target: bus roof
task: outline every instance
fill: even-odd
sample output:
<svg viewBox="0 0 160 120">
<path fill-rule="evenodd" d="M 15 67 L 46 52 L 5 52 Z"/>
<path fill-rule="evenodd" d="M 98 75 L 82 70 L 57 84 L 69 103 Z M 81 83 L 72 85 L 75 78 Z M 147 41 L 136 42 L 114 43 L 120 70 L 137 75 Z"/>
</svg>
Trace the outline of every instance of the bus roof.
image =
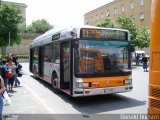
<svg viewBox="0 0 160 120">
<path fill-rule="evenodd" d="M 54 35 L 58 35 L 58 33 L 60 38 L 63 39 L 72 38 L 75 36 L 71 35 L 71 32 L 76 33 L 76 37 L 79 38 L 80 36 L 80 34 L 78 34 L 82 28 L 87 28 L 96 29 L 100 29 L 115 30 L 129 32 L 128 30 L 115 28 L 108 28 L 98 27 L 86 25 L 83 26 L 71 27 L 72 26 L 68 27 L 59 27 L 53 28 L 50 30 L 41 35 L 34 39 L 30 46 L 31 47 L 38 46 L 49 43 L 50 42 L 52 42 L 52 36 Z M 61 33 L 60 35 L 59 33 L 60 33 Z"/>
</svg>

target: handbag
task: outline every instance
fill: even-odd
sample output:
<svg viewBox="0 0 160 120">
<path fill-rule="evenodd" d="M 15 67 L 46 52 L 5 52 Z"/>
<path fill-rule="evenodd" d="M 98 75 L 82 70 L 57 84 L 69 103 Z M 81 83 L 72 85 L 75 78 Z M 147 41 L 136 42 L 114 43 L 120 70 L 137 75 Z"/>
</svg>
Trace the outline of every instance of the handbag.
<svg viewBox="0 0 160 120">
<path fill-rule="evenodd" d="M 3 104 L 4 106 L 11 105 L 11 100 L 9 96 L 8 95 L 7 91 L 5 90 L 3 94 L 2 93 L 3 99 Z"/>
<path fill-rule="evenodd" d="M 13 77 L 13 73 L 10 71 L 6 71 L 5 76 L 8 78 L 12 78 Z"/>
<path fill-rule="evenodd" d="M 18 77 L 22 77 L 22 73 L 20 72 L 16 75 L 18 75 Z"/>
</svg>

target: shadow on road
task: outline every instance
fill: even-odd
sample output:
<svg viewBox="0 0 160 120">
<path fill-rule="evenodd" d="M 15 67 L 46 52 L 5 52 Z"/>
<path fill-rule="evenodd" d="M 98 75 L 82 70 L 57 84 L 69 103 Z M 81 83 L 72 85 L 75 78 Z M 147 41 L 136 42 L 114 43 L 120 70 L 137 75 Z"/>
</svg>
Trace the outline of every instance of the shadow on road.
<svg viewBox="0 0 160 120">
<path fill-rule="evenodd" d="M 62 92 L 60 94 L 56 94 L 51 86 L 51 85 L 44 81 L 39 79 L 36 79 L 39 83 L 46 87 L 55 94 L 61 98 L 61 99 L 67 103 L 71 104 L 76 110 L 82 113 L 92 114 L 96 114 L 104 112 L 107 112 L 115 110 L 119 110 L 123 109 L 128 108 L 139 106 L 141 106 L 146 104 L 146 101 L 141 101 L 127 97 L 122 95 L 116 94 L 102 95 L 96 96 L 82 97 L 74 98 Z"/>
<path fill-rule="evenodd" d="M 99 113 L 112 111 L 114 110 L 118 110 L 126 108 L 134 107 L 144 105 L 146 104 L 146 101 L 139 101 L 128 97 L 122 96 L 124 95 L 114 94 L 108 94 L 110 95 L 96 96 L 84 97 L 80 98 L 76 98 L 64 97 L 63 95 L 63 99 L 67 102 L 68 102 L 73 105 L 74 108 L 78 110 L 78 111 L 82 113 L 95 114 Z"/>
</svg>

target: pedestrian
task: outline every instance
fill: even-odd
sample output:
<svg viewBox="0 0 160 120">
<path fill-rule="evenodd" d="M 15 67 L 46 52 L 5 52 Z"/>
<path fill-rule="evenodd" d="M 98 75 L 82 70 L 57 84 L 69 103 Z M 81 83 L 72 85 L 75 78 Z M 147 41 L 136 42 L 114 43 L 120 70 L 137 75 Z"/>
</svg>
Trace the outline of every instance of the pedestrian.
<svg viewBox="0 0 160 120">
<path fill-rule="evenodd" d="M 1 77 L 2 67 L 2 59 L 0 59 L 0 75 Z"/>
<path fill-rule="evenodd" d="M 10 77 L 8 82 L 9 88 L 9 90 L 12 91 L 14 82 L 15 80 L 16 72 L 16 68 L 15 64 L 12 60 L 12 58 L 9 58 L 8 63 L 9 70 L 12 72 L 13 76 L 11 79 Z"/>
<path fill-rule="evenodd" d="M 11 57 L 12 57 L 12 61 L 13 61 L 16 67 L 15 81 L 15 86 L 20 85 L 20 82 L 18 78 L 17 78 L 19 71 L 19 64 L 17 56 L 14 54 L 12 54 Z"/>
<path fill-rule="evenodd" d="M 0 75 L 0 120 L 2 120 L 2 116 L 3 106 L 3 100 L 2 95 L 5 90 L 4 82 L 2 77 Z"/>
<path fill-rule="evenodd" d="M 139 59 L 140 57 L 138 53 L 137 52 L 136 59 L 136 65 L 139 65 Z"/>
<path fill-rule="evenodd" d="M 144 55 L 146 54 L 141 55 L 143 56 L 142 59 L 143 66 L 144 72 L 148 72 L 147 68 L 148 68 L 147 62 L 148 64 L 148 58 Z"/>
<path fill-rule="evenodd" d="M 1 74 L 2 77 L 4 81 L 4 84 L 7 91 L 8 89 L 8 79 L 5 74 L 8 70 L 9 72 L 8 64 L 6 60 L 2 60 Z"/>
<path fill-rule="evenodd" d="M 18 63 L 18 59 L 16 55 L 14 54 L 11 55 L 12 60 L 15 64 L 17 67 Z"/>
</svg>

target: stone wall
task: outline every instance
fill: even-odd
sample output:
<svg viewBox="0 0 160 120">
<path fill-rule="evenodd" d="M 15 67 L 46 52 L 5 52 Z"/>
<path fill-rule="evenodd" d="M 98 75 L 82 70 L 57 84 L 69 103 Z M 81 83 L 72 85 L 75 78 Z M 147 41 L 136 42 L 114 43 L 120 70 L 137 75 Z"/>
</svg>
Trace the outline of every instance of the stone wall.
<svg viewBox="0 0 160 120">
<path fill-rule="evenodd" d="M 7 47 L 6 49 L 6 53 L 9 54 L 14 54 L 12 53 L 16 54 L 20 54 L 29 55 L 29 50 L 30 44 L 33 40 L 35 38 L 39 36 L 41 34 L 31 34 L 25 33 L 27 34 L 24 34 L 22 42 L 20 45 L 14 45 L 10 47 Z M 2 53 L 0 48 L 0 55 Z"/>
<path fill-rule="evenodd" d="M 19 45 L 14 45 L 10 47 L 7 47 L 7 54 L 12 54 L 12 53 L 16 54 L 20 54 L 29 55 L 29 49 L 30 43 L 33 41 L 29 39 L 23 39 L 21 44 Z"/>
</svg>

